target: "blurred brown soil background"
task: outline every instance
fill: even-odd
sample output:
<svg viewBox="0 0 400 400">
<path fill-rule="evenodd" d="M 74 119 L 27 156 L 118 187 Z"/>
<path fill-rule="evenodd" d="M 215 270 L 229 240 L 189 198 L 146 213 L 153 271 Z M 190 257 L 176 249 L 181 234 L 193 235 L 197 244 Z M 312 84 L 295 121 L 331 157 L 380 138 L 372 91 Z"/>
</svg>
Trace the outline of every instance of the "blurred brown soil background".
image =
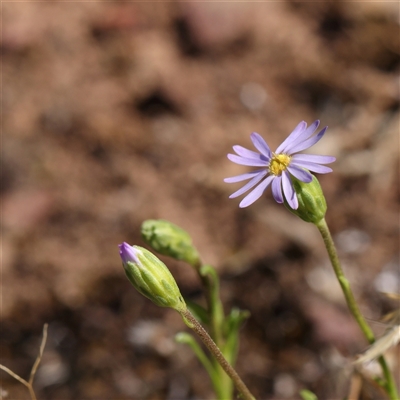
<svg viewBox="0 0 400 400">
<path fill-rule="evenodd" d="M 366 348 L 366 343 L 347 311 L 315 227 L 301 221 L 273 201 L 270 190 L 250 208 L 238 209 L 239 200 L 227 197 L 240 186 L 224 184 L 223 179 L 246 171 L 225 158 L 235 143 L 251 148 L 249 133 L 257 130 L 274 149 L 301 120 L 329 125 L 328 134 L 311 152 L 337 156 L 333 174 L 319 177 L 328 202 L 328 220 L 356 295 L 365 316 L 375 321 L 395 306 L 378 293 L 398 290 L 400 279 L 398 255 L 399 189 L 398 181 L 399 119 L 399 2 L 300 2 L 282 1 L 266 3 L 226 2 L 84 2 L 80 3 L 2 2 L 2 167 L 1 362 L 26 379 L 38 351 L 43 324 L 49 322 L 49 337 L 35 386 L 39 399 L 213 399 L 208 377 L 187 347 L 174 343 L 174 334 L 186 328 L 175 311 L 158 308 L 137 293 L 125 277 L 116 247 L 121 241 L 143 245 L 139 232 L 143 219 L 166 218 L 189 231 L 204 260 L 215 266 L 220 273 L 222 297 L 227 310 L 234 306 L 250 310 L 251 317 L 243 328 L 237 371 L 259 399 L 296 399 L 301 388 L 310 388 L 322 399 L 341 399 L 348 393 L 354 356 Z M 203 302 L 197 276 L 188 266 L 165 258 L 185 297 Z M 1 393 L 5 399 L 28 399 L 27 389 L 2 372 Z M 382 398 L 366 380 L 361 399 Z M 393 369 L 398 372 L 398 350 L 388 356 Z M 375 324 L 374 329 L 379 335 L 385 328 Z"/>
</svg>

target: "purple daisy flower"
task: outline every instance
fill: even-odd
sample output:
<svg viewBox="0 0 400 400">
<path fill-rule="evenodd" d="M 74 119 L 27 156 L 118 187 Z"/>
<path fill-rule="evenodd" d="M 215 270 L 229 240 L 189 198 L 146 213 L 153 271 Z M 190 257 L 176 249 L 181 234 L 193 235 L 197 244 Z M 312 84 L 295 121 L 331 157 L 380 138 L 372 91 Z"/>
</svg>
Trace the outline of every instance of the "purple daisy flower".
<svg viewBox="0 0 400 400">
<path fill-rule="evenodd" d="M 313 136 L 321 121 L 317 120 L 308 127 L 305 121 L 300 122 L 292 132 L 273 153 L 263 138 L 258 133 L 252 132 L 251 139 L 255 147 L 259 152 L 252 151 L 238 145 L 232 146 L 237 155 L 228 154 L 228 159 L 237 164 L 262 168 L 240 175 L 224 179 L 228 183 L 240 182 L 250 179 L 250 181 L 240 189 L 232 194 L 229 198 L 235 198 L 254 188 L 240 203 L 239 207 L 244 208 L 258 200 L 271 183 L 273 197 L 279 203 L 284 203 L 284 197 L 292 209 L 298 209 L 298 200 L 291 179 L 291 175 L 303 182 L 308 183 L 312 181 L 311 171 L 324 174 L 332 172 L 332 168 L 320 164 L 327 164 L 335 161 L 335 157 L 318 155 L 302 154 L 295 154 L 311 147 L 321 139 L 328 128 L 323 128 L 317 135 Z"/>
</svg>

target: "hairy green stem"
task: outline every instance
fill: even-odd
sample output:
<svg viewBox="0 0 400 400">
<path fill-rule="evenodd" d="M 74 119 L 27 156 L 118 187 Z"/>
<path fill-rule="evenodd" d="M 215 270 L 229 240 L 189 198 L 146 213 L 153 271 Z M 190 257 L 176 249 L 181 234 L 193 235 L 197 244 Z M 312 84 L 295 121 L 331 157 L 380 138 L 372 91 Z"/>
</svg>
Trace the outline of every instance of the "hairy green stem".
<svg viewBox="0 0 400 400">
<path fill-rule="evenodd" d="M 212 266 L 199 264 L 197 269 L 204 289 L 207 302 L 208 313 L 210 318 L 211 337 L 219 348 L 223 348 L 225 341 L 222 332 L 222 327 L 225 316 L 221 300 L 219 294 L 219 277 L 215 270 Z M 220 398 L 227 400 L 232 399 L 233 389 L 232 382 L 226 374 L 216 359 L 213 358 L 216 372 L 219 376 L 218 385 L 214 386 L 216 393 Z M 224 353 L 225 357 L 228 356 Z"/>
<path fill-rule="evenodd" d="M 369 343 L 372 344 L 375 340 L 374 334 L 361 313 L 350 287 L 350 284 L 343 272 L 338 256 L 337 251 L 328 226 L 324 218 L 315 224 L 320 232 L 324 242 L 333 268 L 343 292 L 349 309 Z M 385 388 L 392 400 L 398 400 L 399 397 L 394 379 L 383 356 L 380 356 L 379 361 L 386 381 L 385 384 Z"/>
<path fill-rule="evenodd" d="M 191 311 L 187 310 L 180 312 L 185 321 L 188 326 L 196 332 L 205 345 L 215 358 L 224 370 L 228 376 L 232 379 L 237 389 L 241 394 L 244 400 L 255 400 L 254 396 L 251 393 L 232 366 L 228 362 L 218 347 L 209 335 L 201 325 L 194 317 L 190 312 Z"/>
<path fill-rule="evenodd" d="M 223 339 L 221 330 L 224 317 L 223 307 L 219 295 L 219 279 L 217 274 L 214 268 L 209 265 L 204 265 L 200 268 L 199 272 L 202 283 L 205 289 L 207 300 L 210 317 L 211 328 L 212 336 L 217 345 L 221 347 Z"/>
</svg>

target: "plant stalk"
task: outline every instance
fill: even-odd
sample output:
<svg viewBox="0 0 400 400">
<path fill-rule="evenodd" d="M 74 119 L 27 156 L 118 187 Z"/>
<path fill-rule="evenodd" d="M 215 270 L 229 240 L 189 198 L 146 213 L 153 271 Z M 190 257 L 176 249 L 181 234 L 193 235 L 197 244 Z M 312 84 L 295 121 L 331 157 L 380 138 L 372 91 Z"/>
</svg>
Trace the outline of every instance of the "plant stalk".
<svg viewBox="0 0 400 400">
<path fill-rule="evenodd" d="M 194 317 L 190 312 L 191 311 L 187 310 L 180 312 L 185 321 L 188 326 L 195 331 L 208 349 L 213 355 L 229 377 L 231 378 L 235 385 L 237 389 L 241 394 L 244 400 L 255 400 L 255 397 L 251 393 L 232 366 L 228 362 L 225 358 L 221 351 L 209 335 L 201 325 Z"/>
<path fill-rule="evenodd" d="M 350 283 L 345 276 L 340 263 L 335 245 L 328 226 L 324 218 L 314 225 L 316 225 L 322 237 L 335 273 L 343 292 L 349 309 L 369 343 L 372 344 L 375 340 L 374 334 L 361 313 L 350 287 Z M 386 362 L 385 358 L 382 356 L 378 359 L 380 364 L 386 381 L 385 384 L 385 388 L 390 397 L 391 400 L 398 400 L 399 397 L 394 379 Z"/>
<path fill-rule="evenodd" d="M 224 313 L 222 303 L 219 294 L 219 279 L 215 269 L 209 265 L 205 265 L 198 263 L 197 270 L 203 286 L 207 303 L 207 307 L 210 320 L 210 335 L 217 346 L 221 349 L 223 349 L 224 343 L 224 339 L 222 331 L 222 327 L 224 319 Z M 232 399 L 233 387 L 232 382 L 226 374 L 216 359 L 214 357 L 213 361 L 216 372 L 219 376 L 217 383 L 217 386 L 213 385 L 216 393 L 220 398 L 228 400 Z M 223 352 L 224 356 L 228 356 Z"/>
</svg>

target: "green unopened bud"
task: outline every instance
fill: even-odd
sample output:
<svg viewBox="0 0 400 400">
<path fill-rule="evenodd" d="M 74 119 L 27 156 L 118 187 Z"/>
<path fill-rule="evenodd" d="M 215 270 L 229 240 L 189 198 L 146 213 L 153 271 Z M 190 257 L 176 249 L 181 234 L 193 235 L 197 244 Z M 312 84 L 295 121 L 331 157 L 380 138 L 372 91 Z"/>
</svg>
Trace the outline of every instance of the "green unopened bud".
<svg viewBox="0 0 400 400">
<path fill-rule="evenodd" d="M 191 237 L 188 233 L 179 227 L 165 220 L 147 220 L 142 224 L 141 231 L 143 240 L 155 250 L 161 254 L 169 256 L 179 260 L 185 261 L 194 266 L 198 265 L 200 261 L 199 255 L 195 247 L 193 246 Z"/>
<path fill-rule="evenodd" d="M 135 288 L 143 295 L 152 301 L 157 305 L 163 307 L 169 307 L 181 312 L 187 308 L 175 280 L 165 264 L 150 252 L 142 247 L 136 246 L 131 246 L 125 242 L 119 245 L 120 250 L 120 254 L 127 277 Z"/>
<path fill-rule="evenodd" d="M 327 209 L 327 205 L 323 193 L 322 189 L 316 177 L 313 175 L 313 180 L 309 183 L 305 183 L 292 176 L 291 177 L 298 200 L 299 205 L 296 210 L 292 209 L 285 200 L 285 206 L 294 214 L 298 216 L 305 221 L 316 224 L 324 218 Z"/>
</svg>

